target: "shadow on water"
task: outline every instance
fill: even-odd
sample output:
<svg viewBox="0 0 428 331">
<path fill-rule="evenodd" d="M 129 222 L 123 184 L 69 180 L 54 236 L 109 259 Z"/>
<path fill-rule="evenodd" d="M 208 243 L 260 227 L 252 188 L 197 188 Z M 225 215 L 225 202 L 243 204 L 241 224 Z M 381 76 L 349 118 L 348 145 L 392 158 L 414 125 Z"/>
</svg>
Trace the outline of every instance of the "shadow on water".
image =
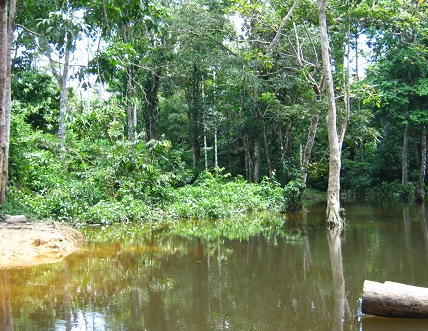
<svg viewBox="0 0 428 331">
<path fill-rule="evenodd" d="M 258 330 L 428 330 L 428 321 L 401 320 L 363 316 L 360 306 L 364 279 L 382 282 L 387 280 L 428 287 L 428 236 L 425 205 L 378 204 L 369 202 L 356 202 L 346 206 L 349 225 L 343 233 L 325 230 L 323 226 L 325 211 L 323 205 L 313 205 L 302 215 L 288 214 L 285 227 L 283 216 L 266 215 L 252 223 L 255 230 L 241 229 L 246 223 L 241 220 L 229 220 L 222 226 L 215 223 L 202 227 L 200 223 L 190 222 L 183 227 L 185 231 L 175 233 L 164 231 L 143 235 L 132 228 L 114 229 L 116 236 L 101 243 L 89 240 L 85 248 L 73 254 L 60 263 L 24 269 L 0 270 L 0 330 Z M 100 235 L 99 229 L 92 232 L 94 238 Z"/>
</svg>

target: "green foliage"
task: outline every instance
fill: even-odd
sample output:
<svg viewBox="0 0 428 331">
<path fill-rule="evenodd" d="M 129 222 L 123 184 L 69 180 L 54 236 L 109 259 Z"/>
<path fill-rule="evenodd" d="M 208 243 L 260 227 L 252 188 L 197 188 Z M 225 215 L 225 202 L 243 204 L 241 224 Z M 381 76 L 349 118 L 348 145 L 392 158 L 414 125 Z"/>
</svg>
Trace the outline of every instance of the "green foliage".
<svg viewBox="0 0 428 331">
<path fill-rule="evenodd" d="M 304 194 L 303 185 L 300 180 L 292 180 L 286 185 L 284 189 L 285 207 L 286 211 L 291 212 L 301 211 L 303 207 L 304 198 Z"/>
<path fill-rule="evenodd" d="M 59 109 L 59 92 L 58 85 L 54 80 L 52 76 L 40 71 L 31 70 L 27 71 L 23 70 L 19 70 L 12 76 L 11 85 L 11 90 L 13 103 L 12 110 L 15 116 L 20 116 L 35 129 L 43 130 L 43 132 L 55 133 L 57 130 L 57 125 Z"/>
<path fill-rule="evenodd" d="M 170 198 L 171 204 L 166 206 L 168 213 L 175 218 L 213 218 L 226 217 L 237 214 L 241 214 L 252 211 L 265 210 L 278 210 L 282 208 L 283 204 L 283 190 L 278 183 L 272 182 L 266 179 L 259 185 L 248 183 L 240 177 L 232 179 L 230 174 L 223 174 L 219 171 L 212 173 L 204 171 L 198 178 L 194 184 L 185 186 L 176 190 Z"/>
<path fill-rule="evenodd" d="M 373 171 L 373 166 L 370 161 L 365 161 L 343 160 L 342 164 L 341 179 L 341 187 L 348 195 L 355 196 L 363 196 L 371 190 L 372 190 L 374 186 L 378 184 L 375 178 L 372 173 Z"/>
</svg>

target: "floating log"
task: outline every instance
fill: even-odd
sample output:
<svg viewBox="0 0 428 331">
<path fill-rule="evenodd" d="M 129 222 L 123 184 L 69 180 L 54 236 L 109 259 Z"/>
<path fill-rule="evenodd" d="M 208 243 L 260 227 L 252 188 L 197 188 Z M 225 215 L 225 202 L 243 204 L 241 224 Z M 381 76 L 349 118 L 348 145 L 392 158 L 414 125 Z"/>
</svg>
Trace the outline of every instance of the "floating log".
<svg viewBox="0 0 428 331">
<path fill-rule="evenodd" d="M 383 317 L 406 318 L 411 318 L 428 319 L 428 288 L 418 287 L 389 281 L 381 283 L 365 280 L 362 299 L 362 313 Z"/>
</svg>

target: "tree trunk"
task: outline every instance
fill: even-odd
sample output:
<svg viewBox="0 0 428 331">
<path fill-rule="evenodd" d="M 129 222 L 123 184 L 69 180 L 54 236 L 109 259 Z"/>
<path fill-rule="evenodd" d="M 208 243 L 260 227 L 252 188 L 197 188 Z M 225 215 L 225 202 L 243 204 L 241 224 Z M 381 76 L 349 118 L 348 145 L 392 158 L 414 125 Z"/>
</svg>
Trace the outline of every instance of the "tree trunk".
<svg viewBox="0 0 428 331">
<path fill-rule="evenodd" d="M 307 180 L 307 174 L 312 148 L 314 144 L 315 137 L 319 119 L 319 114 L 315 114 L 312 118 L 308 136 L 303 155 L 301 167 L 302 177 L 301 181 L 304 189 L 306 188 Z"/>
<path fill-rule="evenodd" d="M 426 170 L 426 157 L 427 145 L 426 132 L 426 128 L 427 127 L 423 126 L 421 137 L 421 155 L 420 168 L 418 182 L 417 187 L 415 193 L 415 200 L 419 202 L 423 201 L 426 194 L 425 190 L 424 189 L 424 185 Z"/>
<path fill-rule="evenodd" d="M 187 92 L 187 97 L 189 122 L 189 135 L 191 139 L 192 148 L 193 156 L 193 163 L 194 167 L 199 168 L 200 164 L 201 152 L 201 127 L 202 123 L 201 108 L 202 107 L 201 100 L 201 92 L 200 85 L 201 75 L 198 68 L 196 64 L 193 64 L 193 70 L 190 85 Z"/>
<path fill-rule="evenodd" d="M 341 157 L 341 151 L 338 138 L 336 120 L 336 108 L 333 79 L 330 62 L 329 42 L 327 34 L 326 13 L 326 0 L 317 0 L 318 8 L 321 43 L 321 49 L 323 64 L 323 73 L 324 73 L 328 102 L 327 125 L 330 154 L 329 165 L 329 173 L 327 197 L 326 222 L 328 227 L 337 228 L 341 229 L 343 226 L 343 221 L 340 215 L 340 179 Z"/>
<path fill-rule="evenodd" d="M 408 182 L 408 124 L 406 124 L 404 129 L 403 136 L 402 158 L 402 184 L 403 186 L 407 186 Z"/>
<path fill-rule="evenodd" d="M 156 116 L 156 112 L 158 108 L 158 93 L 160 82 L 161 68 L 156 68 L 151 71 L 151 77 L 150 81 L 149 86 L 146 93 L 147 98 L 147 102 L 145 118 L 146 132 L 148 141 L 156 138 L 155 122 Z"/>
<path fill-rule="evenodd" d="M 401 201 L 406 202 L 408 202 L 410 198 L 410 187 L 408 181 L 408 124 L 406 124 L 404 128 L 403 136 L 402 157 L 402 187 L 401 191 L 400 196 Z"/>
<path fill-rule="evenodd" d="M 220 167 L 218 165 L 218 149 L 217 132 L 217 127 L 215 127 L 214 132 L 214 167 L 216 168 Z"/>
<path fill-rule="evenodd" d="M 67 111 L 67 84 L 69 68 L 69 64 L 71 52 L 70 44 L 71 42 L 71 36 L 67 36 L 67 44 L 65 48 L 64 64 L 63 65 L 62 72 L 57 72 L 56 76 L 60 89 L 60 109 L 59 120 L 58 137 L 62 146 L 64 146 L 66 138 L 65 119 Z M 51 67 L 56 65 L 51 60 Z"/>
<path fill-rule="evenodd" d="M 0 0 L 0 203 L 3 203 L 5 200 L 8 175 L 7 169 L 8 155 L 7 156 L 8 147 L 6 119 L 8 110 L 7 104 L 8 98 L 8 94 L 7 90 L 8 86 L 8 80 L 7 76 L 8 72 L 8 15 L 7 8 L 8 1 L 4 0 Z"/>
<path fill-rule="evenodd" d="M 428 288 L 419 287 L 392 282 L 381 283 L 365 280 L 362 299 L 362 313 L 367 314 L 384 317 L 409 318 L 428 318 Z"/>
<path fill-rule="evenodd" d="M 256 128 L 256 131 L 254 137 L 254 183 L 258 183 L 260 179 L 260 171 L 261 153 L 261 149 L 260 136 Z"/>
<path fill-rule="evenodd" d="M 248 136 L 246 131 L 244 131 L 242 139 L 243 140 L 244 152 L 244 158 L 245 168 L 246 180 L 250 182 L 251 182 L 252 178 L 252 162 L 250 150 L 250 146 Z M 243 115 L 245 100 L 245 82 L 243 82 L 242 86 L 241 101 L 239 111 L 240 122 L 244 122 L 244 115 Z"/>
<path fill-rule="evenodd" d="M 135 141 L 136 135 L 137 112 L 136 107 L 137 107 L 135 98 L 136 94 L 135 88 L 133 80 L 134 80 L 134 72 L 132 66 L 127 69 L 128 80 L 127 87 L 127 111 L 128 133 L 128 140 L 131 142 Z"/>
<path fill-rule="evenodd" d="M 266 159 L 268 170 L 268 176 L 271 180 L 272 176 L 272 168 L 271 163 L 268 143 L 267 136 L 265 121 L 263 119 L 263 135 L 264 147 L 265 151 Z"/>
</svg>

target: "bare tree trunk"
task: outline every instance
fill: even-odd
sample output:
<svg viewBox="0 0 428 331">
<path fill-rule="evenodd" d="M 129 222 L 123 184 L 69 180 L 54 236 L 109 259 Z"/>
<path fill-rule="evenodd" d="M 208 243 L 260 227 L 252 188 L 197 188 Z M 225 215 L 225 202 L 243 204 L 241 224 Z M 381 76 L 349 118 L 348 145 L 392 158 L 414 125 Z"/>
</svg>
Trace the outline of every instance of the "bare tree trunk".
<svg viewBox="0 0 428 331">
<path fill-rule="evenodd" d="M 6 196 L 7 183 L 8 177 L 9 151 L 10 133 L 11 111 L 11 84 L 12 62 L 12 57 L 13 35 L 15 28 L 15 22 L 17 10 L 17 5 L 15 0 L 11 0 L 13 1 L 9 1 L 9 12 L 8 19 L 9 17 L 7 38 L 8 38 L 7 64 L 6 87 L 6 97 L 5 130 L 5 153 L 3 167 L 2 172 L 6 180 L 4 185 L 0 184 L 0 203 L 3 202 L 1 197 Z"/>
<path fill-rule="evenodd" d="M 7 89 L 8 89 L 7 77 L 8 73 L 8 55 L 9 51 L 8 46 L 8 1 L 4 0 L 0 0 L 0 203 L 3 203 L 5 200 L 8 175 L 7 169 L 8 155 L 7 156 L 8 148 L 7 131 L 6 120 L 8 109 L 7 105 L 8 97 Z"/>
<path fill-rule="evenodd" d="M 317 0 L 318 8 L 321 43 L 321 49 L 323 64 L 323 69 L 326 86 L 328 102 L 327 125 L 330 152 L 329 167 L 329 175 L 327 197 L 326 220 L 327 226 L 341 229 L 343 226 L 343 221 L 340 215 L 340 179 L 341 157 L 341 149 L 339 143 L 339 139 L 337 131 L 336 116 L 336 108 L 333 79 L 330 61 L 329 42 L 327 33 L 326 12 L 326 0 Z"/>
<path fill-rule="evenodd" d="M 425 190 L 424 189 L 424 185 L 426 170 L 426 157 L 427 147 L 426 128 L 424 125 L 422 129 L 421 140 L 421 155 L 420 168 L 418 182 L 417 187 L 415 193 L 415 200 L 419 202 L 422 202 L 426 194 Z"/>
</svg>

